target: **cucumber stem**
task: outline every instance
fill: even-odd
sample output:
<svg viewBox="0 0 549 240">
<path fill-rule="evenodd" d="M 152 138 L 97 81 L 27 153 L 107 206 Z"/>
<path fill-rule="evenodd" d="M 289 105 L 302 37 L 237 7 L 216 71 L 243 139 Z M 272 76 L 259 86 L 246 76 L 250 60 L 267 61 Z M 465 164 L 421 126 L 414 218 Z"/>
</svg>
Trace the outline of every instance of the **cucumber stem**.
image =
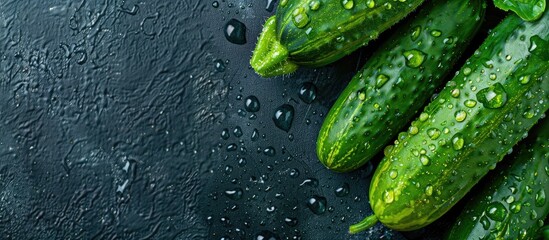
<svg viewBox="0 0 549 240">
<path fill-rule="evenodd" d="M 297 70 L 298 66 L 288 60 L 289 54 L 288 50 L 278 40 L 276 36 L 276 21 L 275 16 L 271 16 L 266 22 L 261 33 L 251 59 L 250 64 L 258 74 L 264 77 L 271 77 L 291 73 Z"/>
<path fill-rule="evenodd" d="M 375 214 L 365 218 L 361 221 L 358 223 L 354 224 L 349 227 L 349 233 L 351 234 L 355 234 L 370 228 L 375 225 L 378 221 L 378 219 L 376 215 Z"/>
</svg>

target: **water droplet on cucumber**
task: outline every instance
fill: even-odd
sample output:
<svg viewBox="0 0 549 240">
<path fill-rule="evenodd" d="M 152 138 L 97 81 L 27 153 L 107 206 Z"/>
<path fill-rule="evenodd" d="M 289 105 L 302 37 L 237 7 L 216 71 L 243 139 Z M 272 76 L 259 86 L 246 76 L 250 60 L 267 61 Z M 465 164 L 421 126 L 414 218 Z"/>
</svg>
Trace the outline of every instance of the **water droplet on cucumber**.
<svg viewBox="0 0 549 240">
<path fill-rule="evenodd" d="M 504 220 L 507 215 L 507 211 L 505 207 L 502 203 L 498 202 L 493 202 L 487 206 L 486 211 L 487 216 L 493 220 L 500 222 Z"/>
<path fill-rule="evenodd" d="M 462 122 L 466 119 L 467 115 L 466 111 L 460 110 L 455 113 L 455 118 L 457 122 Z"/>
<path fill-rule="evenodd" d="M 321 4 L 319 1 L 315 0 L 311 1 L 309 4 L 309 8 L 313 11 L 315 11 L 319 9 Z"/>
<path fill-rule="evenodd" d="M 392 189 L 388 189 L 384 191 L 383 196 L 383 201 L 388 204 L 393 202 L 394 200 L 394 190 Z"/>
<path fill-rule="evenodd" d="M 294 25 L 298 28 L 303 28 L 310 22 L 310 18 L 309 17 L 305 11 L 305 9 L 301 7 L 299 7 L 294 10 L 292 14 L 293 16 L 292 20 L 293 20 Z"/>
<path fill-rule="evenodd" d="M 379 74 L 376 79 L 376 88 L 381 88 L 389 79 L 389 77 L 383 74 Z"/>
<path fill-rule="evenodd" d="M 352 0 L 342 0 L 342 4 L 345 9 L 349 10 L 353 8 L 354 6 L 354 1 Z"/>
<path fill-rule="evenodd" d="M 422 52 L 418 50 L 414 49 L 406 51 L 405 52 L 404 50 L 403 55 L 405 58 L 407 67 L 416 68 L 420 66 L 421 66 L 424 61 L 425 57 L 425 54 Z"/>
<path fill-rule="evenodd" d="M 412 32 L 411 37 L 413 41 L 417 40 L 417 39 L 419 36 L 421 32 L 421 26 L 418 26 L 414 27 Z"/>
<path fill-rule="evenodd" d="M 504 88 L 500 83 L 497 83 L 489 87 L 483 89 L 479 91 L 476 95 L 477 100 L 482 103 L 484 107 L 491 109 L 495 109 L 503 107 L 506 103 L 507 99 L 507 94 Z"/>
</svg>

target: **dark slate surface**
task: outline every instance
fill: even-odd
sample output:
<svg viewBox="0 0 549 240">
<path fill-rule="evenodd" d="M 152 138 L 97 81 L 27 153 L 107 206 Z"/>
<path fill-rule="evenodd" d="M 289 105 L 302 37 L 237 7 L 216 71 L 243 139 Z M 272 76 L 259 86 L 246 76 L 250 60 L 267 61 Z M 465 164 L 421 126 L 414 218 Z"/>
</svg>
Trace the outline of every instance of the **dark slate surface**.
<svg viewBox="0 0 549 240">
<path fill-rule="evenodd" d="M 265 10 L 267 1 L 238 0 L 234 1 L 161 0 L 155 1 L 117 0 L 2 0 L 0 4 L 0 158 L 0 239 L 255 239 L 262 236 L 284 239 L 403 239 L 402 234 L 385 229 L 380 224 L 363 234 L 351 236 L 346 233 L 348 225 L 371 213 L 367 195 L 373 164 L 351 174 L 335 174 L 321 166 L 315 156 L 315 140 L 322 121 L 330 106 L 357 68 L 362 65 L 369 51 L 363 50 L 333 65 L 317 70 L 302 70 L 290 76 L 262 79 L 253 73 L 248 62 L 263 22 L 272 12 Z M 232 44 L 224 38 L 223 27 L 232 17 L 247 25 L 247 44 Z M 288 133 L 275 127 L 272 120 L 275 109 L 283 104 L 294 106 L 296 116 Z M 303 82 L 313 82 L 318 89 L 316 100 L 308 105 L 297 96 Z M 244 98 L 255 95 L 262 105 L 257 113 L 245 112 Z M 327 200 L 324 212 L 319 208 L 316 215 L 306 204 L 311 197 Z M 426 238 L 429 234 L 424 230 L 406 234 L 411 238 Z M 336 196 L 336 189 L 347 185 L 349 193 Z M 231 134 L 227 140 L 221 137 L 224 128 Z M 264 150 L 273 148 L 275 154 L 266 154 Z M 259 138 L 251 138 L 255 128 Z M 243 135 L 233 132 L 239 126 Z"/>
</svg>

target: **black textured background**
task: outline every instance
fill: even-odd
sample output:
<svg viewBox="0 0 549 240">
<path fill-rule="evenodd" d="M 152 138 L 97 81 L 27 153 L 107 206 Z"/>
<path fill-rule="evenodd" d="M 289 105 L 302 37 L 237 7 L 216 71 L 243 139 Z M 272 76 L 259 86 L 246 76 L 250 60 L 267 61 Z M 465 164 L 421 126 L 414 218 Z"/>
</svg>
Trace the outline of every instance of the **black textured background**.
<svg viewBox="0 0 549 240">
<path fill-rule="evenodd" d="M 315 70 L 303 69 L 289 76 L 263 79 L 253 73 L 248 62 L 264 20 L 273 13 L 266 10 L 267 0 L 249 0 L 219 1 L 215 8 L 214 0 L 1 0 L 0 8 L 0 239 L 257 239 L 262 236 L 283 239 L 404 239 L 400 233 L 385 229 L 380 225 L 353 237 L 347 234 L 347 226 L 372 213 L 366 196 L 373 164 L 351 174 L 336 174 L 325 169 L 315 157 L 315 141 L 324 117 L 336 97 L 368 55 L 368 50 L 362 50 L 330 66 Z M 228 42 L 223 34 L 223 25 L 233 17 L 247 25 L 247 44 L 239 45 Z M 276 108 L 283 104 L 291 104 L 297 111 L 289 133 L 276 128 L 271 119 Z M 317 100 L 308 105 L 297 96 L 303 82 L 312 82 L 318 87 Z M 327 198 L 325 213 L 315 214 L 305 205 L 308 199 L 315 196 Z M 261 104 L 260 110 L 253 114 L 245 111 L 243 99 L 251 95 L 257 96 Z M 433 235 L 428 229 L 405 234 L 410 238 L 440 237 L 441 229 L 435 229 Z M 347 184 L 349 194 L 337 197 L 335 190 Z M 274 157 L 263 153 L 269 146 L 275 150 Z M 228 140 L 220 137 L 224 128 L 230 132 Z M 243 195 L 231 198 L 228 193 L 240 190 Z M 255 128 L 259 134 L 258 140 L 250 138 Z M 239 146 L 234 152 L 226 148 L 231 144 Z M 232 133 L 238 126 L 243 135 Z M 246 164 L 239 164 L 239 159 L 245 159 Z"/>
</svg>

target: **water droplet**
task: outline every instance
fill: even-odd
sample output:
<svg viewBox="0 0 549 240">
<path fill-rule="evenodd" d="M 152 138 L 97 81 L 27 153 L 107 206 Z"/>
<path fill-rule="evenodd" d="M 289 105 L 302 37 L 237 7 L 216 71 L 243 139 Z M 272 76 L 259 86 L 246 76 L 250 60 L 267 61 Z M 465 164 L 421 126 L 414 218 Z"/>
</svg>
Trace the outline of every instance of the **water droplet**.
<svg viewBox="0 0 549 240">
<path fill-rule="evenodd" d="M 309 4 L 309 8 L 314 11 L 318 10 L 319 9 L 321 4 L 320 2 L 316 0 L 312 0 Z"/>
<path fill-rule="evenodd" d="M 394 148 L 394 145 L 389 145 L 385 147 L 384 150 L 384 155 L 387 156 L 391 153 Z"/>
<path fill-rule="evenodd" d="M 276 155 L 276 152 L 274 148 L 270 146 L 266 148 L 263 151 L 264 154 L 271 157 Z"/>
<path fill-rule="evenodd" d="M 237 126 L 233 131 L 234 136 L 237 136 L 235 137 L 240 138 L 243 134 L 241 127 Z"/>
<path fill-rule="evenodd" d="M 411 37 L 413 41 L 417 40 L 417 39 L 419 36 L 421 32 L 421 26 L 418 26 L 414 27 L 412 32 Z"/>
<path fill-rule="evenodd" d="M 382 107 L 378 104 L 380 103 L 374 103 L 373 106 L 376 110 L 380 110 L 381 108 Z"/>
<path fill-rule="evenodd" d="M 530 109 L 528 109 L 528 110 L 524 112 L 522 116 L 525 118 L 530 119 L 534 117 L 535 115 L 535 114 L 534 110 Z"/>
<path fill-rule="evenodd" d="M 214 66 L 217 72 L 224 72 L 226 68 L 225 64 L 224 64 L 223 60 L 219 59 L 218 59 L 214 61 Z"/>
<path fill-rule="evenodd" d="M 515 202 L 510 205 L 510 210 L 512 213 L 516 213 L 520 212 L 521 208 L 521 206 L 522 206 L 520 202 Z"/>
<path fill-rule="evenodd" d="M 535 205 L 538 207 L 543 207 L 545 205 L 546 199 L 546 195 L 544 189 L 541 189 L 536 193 L 535 198 Z"/>
<path fill-rule="evenodd" d="M 251 140 L 254 141 L 256 141 L 259 137 L 259 133 L 257 129 L 254 129 L 252 132 L 251 136 Z"/>
<path fill-rule="evenodd" d="M 527 84 L 530 80 L 530 75 L 526 75 L 519 77 L 519 82 L 524 85 L 525 84 Z"/>
<path fill-rule="evenodd" d="M 227 40 L 232 43 L 241 45 L 246 43 L 246 26 L 241 22 L 235 19 L 231 19 L 226 23 L 224 32 Z"/>
<path fill-rule="evenodd" d="M 280 5 L 282 7 L 286 6 L 288 1 L 289 0 L 281 0 Z"/>
<path fill-rule="evenodd" d="M 287 104 L 284 104 L 279 107 L 276 110 L 272 119 L 277 127 L 287 132 L 289 131 L 292 125 L 295 110 L 292 106 Z"/>
<path fill-rule="evenodd" d="M 410 133 L 408 134 L 414 135 L 418 133 L 419 131 L 419 129 L 415 126 L 410 126 L 408 132 Z"/>
<path fill-rule="evenodd" d="M 486 216 L 482 216 L 479 220 L 484 229 L 484 230 L 488 230 L 489 229 L 491 224 L 490 225 L 490 221 Z"/>
<path fill-rule="evenodd" d="M 391 170 L 389 173 L 389 177 L 392 179 L 394 179 L 398 176 L 398 172 L 395 170 Z"/>
<path fill-rule="evenodd" d="M 421 113 L 419 117 L 419 120 L 422 122 L 426 121 L 429 117 L 429 114 L 428 114 L 424 112 L 425 113 Z"/>
<path fill-rule="evenodd" d="M 471 68 L 467 67 L 463 69 L 463 74 L 467 76 L 468 75 L 472 72 Z"/>
<path fill-rule="evenodd" d="M 451 91 L 451 96 L 455 98 L 458 98 L 460 94 L 460 90 L 456 88 Z"/>
<path fill-rule="evenodd" d="M 232 190 L 227 190 L 224 192 L 227 197 L 233 200 L 237 200 L 241 199 L 243 194 L 243 190 L 241 188 L 237 188 Z"/>
<path fill-rule="evenodd" d="M 381 88 L 389 79 L 389 77 L 383 74 L 379 74 L 376 79 L 376 88 Z"/>
<path fill-rule="evenodd" d="M 327 203 L 326 198 L 320 196 L 314 195 L 314 196 L 308 199 L 307 201 L 307 205 L 310 210 L 315 214 L 319 215 L 324 213 L 326 210 Z"/>
<path fill-rule="evenodd" d="M 335 189 L 335 195 L 338 197 L 343 197 L 349 194 L 350 191 L 349 190 L 350 187 L 349 184 L 345 183 L 342 186 Z"/>
<path fill-rule="evenodd" d="M 284 220 L 287 225 L 291 227 L 293 227 L 297 225 L 298 223 L 298 222 L 297 218 L 288 217 L 287 216 Z M 264 240 L 268 240 L 270 239 L 266 239 Z"/>
<path fill-rule="evenodd" d="M 229 144 L 226 148 L 226 150 L 230 152 L 235 151 L 239 148 L 238 147 L 235 143 L 233 143 Z"/>
<path fill-rule="evenodd" d="M 406 64 L 408 67 L 415 68 L 419 67 L 424 62 L 425 54 L 422 52 L 418 50 L 414 49 L 406 51 L 403 52 L 403 54 L 406 60 Z"/>
<path fill-rule="evenodd" d="M 257 97 L 252 95 L 249 95 L 245 100 L 245 107 L 246 111 L 251 112 L 256 112 L 260 110 L 260 103 Z"/>
<path fill-rule="evenodd" d="M 305 9 L 301 7 L 294 9 L 293 13 L 293 21 L 294 25 L 298 28 L 304 28 L 310 21 L 309 17 L 305 11 Z"/>
<path fill-rule="evenodd" d="M 425 193 L 427 196 L 431 196 L 433 192 L 433 187 L 431 185 L 427 185 L 426 190 L 425 188 Z"/>
<path fill-rule="evenodd" d="M 467 115 L 467 114 L 464 110 L 460 110 L 455 113 L 455 117 L 456 121 L 461 122 L 462 122 L 466 119 Z"/>
<path fill-rule="evenodd" d="M 530 218 L 531 220 L 535 220 L 538 216 L 538 214 L 536 210 L 534 209 L 532 209 L 530 214 Z"/>
<path fill-rule="evenodd" d="M 420 161 L 422 165 L 427 166 L 430 164 L 430 159 L 425 155 L 421 155 L 420 157 Z"/>
<path fill-rule="evenodd" d="M 383 201 L 388 204 L 393 202 L 394 200 L 394 191 L 392 189 L 388 189 L 384 191 L 383 197 Z"/>
<path fill-rule="evenodd" d="M 353 0 L 342 0 L 342 4 L 345 9 L 349 10 L 353 8 L 354 6 L 354 4 Z"/>
<path fill-rule="evenodd" d="M 461 150 L 463 148 L 464 144 L 464 140 L 461 134 L 458 133 L 452 137 L 452 145 L 454 150 Z"/>
<path fill-rule="evenodd" d="M 475 107 L 477 103 L 475 100 L 469 99 L 465 101 L 464 104 L 466 107 L 471 108 Z"/>
<path fill-rule="evenodd" d="M 489 76 L 490 79 L 492 80 L 496 80 L 497 79 L 497 75 L 495 73 L 491 73 Z"/>
<path fill-rule="evenodd" d="M 230 137 L 229 130 L 226 128 L 222 130 L 221 135 L 222 139 L 226 140 Z"/>
<path fill-rule="evenodd" d="M 366 3 L 368 8 L 374 8 L 375 6 L 375 1 L 373 0 L 367 0 L 367 2 Z"/>
<path fill-rule="evenodd" d="M 217 8 L 219 7 L 219 2 L 218 1 L 214 1 L 212 4 L 212 7 Z"/>
<path fill-rule="evenodd" d="M 318 180 L 314 178 L 308 178 L 304 180 L 300 185 L 300 186 L 309 185 L 307 186 L 317 187 L 318 185 Z"/>
<path fill-rule="evenodd" d="M 364 101 L 366 99 L 366 95 L 365 92 L 361 91 L 358 91 L 358 94 L 357 92 L 359 100 Z"/>
<path fill-rule="evenodd" d="M 496 84 L 481 90 L 476 94 L 477 100 L 482 103 L 484 107 L 491 109 L 495 109 L 500 108 L 504 106 L 507 100 L 507 94 L 504 89 L 502 85 L 500 83 L 496 83 Z"/>
<path fill-rule="evenodd" d="M 450 38 L 445 38 L 443 41 L 444 44 L 452 44 L 454 42 L 454 38 L 452 37 L 448 37 Z"/>
<path fill-rule="evenodd" d="M 266 11 L 271 12 L 275 9 L 274 8 L 276 0 L 267 0 L 267 3 L 265 9 Z"/>
<path fill-rule="evenodd" d="M 435 128 L 431 128 L 427 130 L 427 133 L 429 137 L 433 140 L 435 140 L 439 137 L 441 133 L 439 129 Z"/>
<path fill-rule="evenodd" d="M 272 232 L 267 230 L 264 230 L 259 233 L 256 234 L 253 239 L 256 240 L 280 240 L 279 236 Z M 282 0 L 285 1 L 287 0 Z M 282 2 L 281 3 L 282 5 Z"/>
<path fill-rule="evenodd" d="M 241 167 L 245 166 L 247 163 L 246 159 L 244 158 L 239 158 L 238 161 L 238 165 Z"/>
<path fill-rule="evenodd" d="M 442 32 L 438 30 L 433 30 L 432 29 L 431 34 L 433 37 L 437 37 L 441 36 Z"/>
<path fill-rule="evenodd" d="M 306 83 L 303 83 L 299 91 L 299 98 L 306 103 L 311 104 L 316 98 L 317 89 L 315 85 L 309 82 L 304 82 Z"/>
<path fill-rule="evenodd" d="M 503 221 L 507 215 L 507 211 L 505 207 L 502 203 L 498 202 L 493 202 L 487 206 L 486 211 L 487 216 L 492 219 L 499 222 Z"/>
</svg>

